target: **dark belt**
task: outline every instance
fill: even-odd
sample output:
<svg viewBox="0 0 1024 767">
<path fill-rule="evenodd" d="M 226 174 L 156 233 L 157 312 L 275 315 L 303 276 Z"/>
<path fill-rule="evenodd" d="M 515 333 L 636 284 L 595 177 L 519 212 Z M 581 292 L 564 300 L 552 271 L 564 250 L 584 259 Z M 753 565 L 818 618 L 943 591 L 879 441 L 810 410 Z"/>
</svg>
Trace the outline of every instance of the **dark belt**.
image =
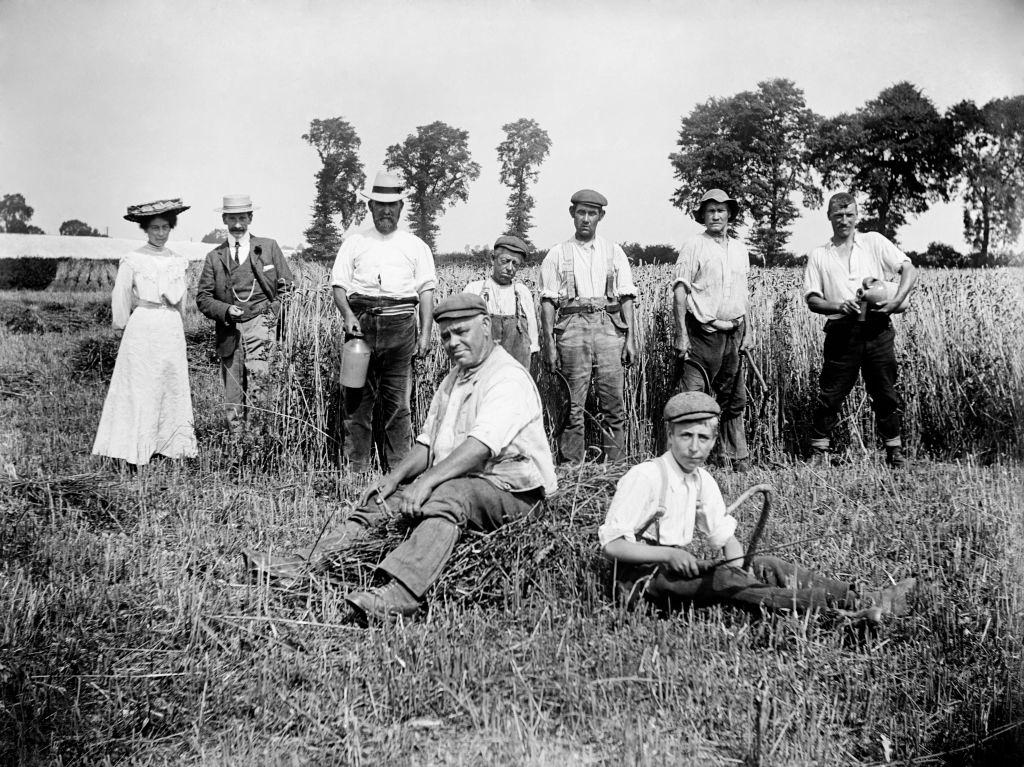
<svg viewBox="0 0 1024 767">
<path fill-rule="evenodd" d="M 618 303 L 603 305 L 592 305 L 588 304 L 567 306 L 559 308 L 559 316 L 566 316 L 578 314 L 590 314 L 603 311 L 610 313 L 615 313 L 621 311 L 621 305 Z"/>
<path fill-rule="evenodd" d="M 371 297 L 358 294 L 353 294 L 349 299 L 350 306 L 355 314 L 368 314 L 376 316 L 383 314 L 403 313 L 402 309 L 406 309 L 411 313 L 418 304 L 418 299 L 411 298 L 377 297 Z"/>
</svg>

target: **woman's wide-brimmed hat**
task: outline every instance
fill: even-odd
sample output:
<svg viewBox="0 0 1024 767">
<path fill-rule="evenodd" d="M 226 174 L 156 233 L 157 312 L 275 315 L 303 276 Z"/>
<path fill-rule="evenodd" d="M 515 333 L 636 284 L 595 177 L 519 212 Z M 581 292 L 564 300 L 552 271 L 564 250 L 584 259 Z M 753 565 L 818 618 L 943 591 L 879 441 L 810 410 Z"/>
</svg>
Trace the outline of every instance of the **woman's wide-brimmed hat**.
<svg viewBox="0 0 1024 767">
<path fill-rule="evenodd" d="M 216 209 L 216 211 L 224 214 L 253 212 L 257 208 L 253 206 L 250 195 L 225 195 L 223 198 L 223 207 Z"/>
<path fill-rule="evenodd" d="M 726 192 L 720 189 L 711 189 L 704 194 L 692 212 L 694 219 L 702 224 L 704 223 L 703 216 L 705 204 L 709 202 L 726 203 L 729 210 L 729 220 L 732 221 L 737 217 L 739 210 L 739 205 L 737 201 L 729 196 Z"/>
<path fill-rule="evenodd" d="M 406 191 L 405 181 L 399 175 L 385 171 L 379 171 L 376 176 L 369 192 L 359 192 L 359 195 L 365 199 L 385 203 L 389 203 L 403 200 L 411 195 L 411 191 Z"/>
<path fill-rule="evenodd" d="M 184 204 L 181 198 L 172 198 L 128 206 L 126 215 L 122 218 L 129 221 L 140 223 L 149 218 L 160 215 L 171 214 L 176 215 L 192 207 Z"/>
</svg>

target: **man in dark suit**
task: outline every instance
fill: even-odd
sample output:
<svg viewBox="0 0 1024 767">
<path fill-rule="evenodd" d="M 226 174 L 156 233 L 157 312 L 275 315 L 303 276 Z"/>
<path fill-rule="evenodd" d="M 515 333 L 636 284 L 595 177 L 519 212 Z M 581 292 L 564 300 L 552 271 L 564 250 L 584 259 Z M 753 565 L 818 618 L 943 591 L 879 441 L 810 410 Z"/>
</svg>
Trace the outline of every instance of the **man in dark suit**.
<svg viewBox="0 0 1024 767">
<path fill-rule="evenodd" d="M 248 230 L 253 218 L 253 206 L 249 195 L 224 196 L 222 220 L 228 230 L 228 238 L 207 255 L 197 289 L 196 303 L 202 313 L 216 322 L 216 342 L 230 425 L 237 427 L 244 415 L 246 402 L 255 400 L 261 388 L 261 379 L 268 370 L 270 348 L 275 340 L 280 309 L 279 294 L 290 287 L 293 278 L 278 243 L 272 239 L 252 236 Z"/>
</svg>

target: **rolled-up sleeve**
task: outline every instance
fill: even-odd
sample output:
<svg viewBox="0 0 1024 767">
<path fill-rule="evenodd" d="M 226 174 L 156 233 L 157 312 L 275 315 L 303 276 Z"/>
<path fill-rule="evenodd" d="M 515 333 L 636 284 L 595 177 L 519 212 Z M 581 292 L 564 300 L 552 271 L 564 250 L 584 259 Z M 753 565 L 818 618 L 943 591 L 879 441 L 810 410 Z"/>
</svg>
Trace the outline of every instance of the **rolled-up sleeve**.
<svg viewBox="0 0 1024 767">
<path fill-rule="evenodd" d="M 673 280 L 673 288 L 677 285 L 682 284 L 688 293 L 692 293 L 694 279 L 696 275 L 697 267 L 696 247 L 692 240 L 683 245 L 680 249 L 679 255 L 675 264 Z"/>
<path fill-rule="evenodd" d="M 415 292 L 419 294 L 427 290 L 432 290 L 436 288 L 436 270 L 434 261 L 429 247 L 425 243 L 421 243 L 418 251 L 414 269 L 414 274 Z"/>
<path fill-rule="evenodd" d="M 621 246 L 614 245 L 613 256 L 616 273 L 616 282 L 618 295 L 620 298 L 633 297 L 637 296 L 637 289 L 633 279 L 631 268 L 627 258 Z"/>
<path fill-rule="evenodd" d="M 540 271 L 540 297 L 555 300 L 559 300 L 562 288 L 558 265 L 562 250 L 560 245 L 556 245 L 549 250 L 542 263 Z"/>
<path fill-rule="evenodd" d="M 331 282 L 332 286 L 341 287 L 348 293 L 352 293 L 354 270 L 354 260 L 361 238 L 357 235 L 353 235 L 344 242 L 338 252 L 332 269 Z"/>
<path fill-rule="evenodd" d="M 636 531 L 656 510 L 657 500 L 654 496 L 655 483 L 648 475 L 652 464 L 640 464 L 632 468 L 618 481 L 615 494 L 611 502 L 604 522 L 598 529 L 599 544 L 603 550 L 610 542 L 622 538 L 631 542 L 636 542 Z"/>
<path fill-rule="evenodd" d="M 812 251 L 808 258 L 804 273 L 804 299 L 814 294 L 825 298 L 820 262 L 819 251 Z"/>
<path fill-rule="evenodd" d="M 115 329 L 124 330 L 131 313 L 133 298 L 132 291 L 134 270 L 129 257 L 125 257 L 120 261 L 111 295 L 112 317 L 112 324 Z"/>
<path fill-rule="evenodd" d="M 529 375 L 522 367 L 517 366 L 523 375 L 509 375 L 495 381 L 480 393 L 481 399 L 477 406 L 477 416 L 467 437 L 473 437 L 485 445 L 490 451 L 492 456 L 498 455 L 534 419 L 542 417 L 539 405 L 535 398 L 529 396 Z"/>
<path fill-rule="evenodd" d="M 522 283 L 518 283 L 515 290 L 519 291 L 523 310 L 526 316 L 528 336 L 530 345 L 530 352 L 540 352 L 538 323 L 535 303 L 528 287 Z"/>
<path fill-rule="evenodd" d="M 736 519 L 727 513 L 726 507 L 717 483 L 708 473 L 701 470 L 702 474 L 700 505 L 697 515 L 696 522 L 697 528 L 707 536 L 708 542 L 713 548 L 722 548 L 725 544 L 735 533 L 737 525 Z"/>
</svg>

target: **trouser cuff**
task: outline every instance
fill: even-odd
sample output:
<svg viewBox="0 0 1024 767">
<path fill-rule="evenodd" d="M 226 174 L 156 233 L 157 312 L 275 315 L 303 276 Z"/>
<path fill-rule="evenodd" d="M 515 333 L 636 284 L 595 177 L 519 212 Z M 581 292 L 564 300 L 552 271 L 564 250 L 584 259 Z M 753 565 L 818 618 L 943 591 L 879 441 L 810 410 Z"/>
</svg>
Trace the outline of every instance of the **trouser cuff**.
<svg viewBox="0 0 1024 767">
<path fill-rule="evenodd" d="M 902 442 L 901 437 L 898 436 L 890 439 L 885 439 L 884 442 L 885 447 L 902 447 Z"/>
</svg>

